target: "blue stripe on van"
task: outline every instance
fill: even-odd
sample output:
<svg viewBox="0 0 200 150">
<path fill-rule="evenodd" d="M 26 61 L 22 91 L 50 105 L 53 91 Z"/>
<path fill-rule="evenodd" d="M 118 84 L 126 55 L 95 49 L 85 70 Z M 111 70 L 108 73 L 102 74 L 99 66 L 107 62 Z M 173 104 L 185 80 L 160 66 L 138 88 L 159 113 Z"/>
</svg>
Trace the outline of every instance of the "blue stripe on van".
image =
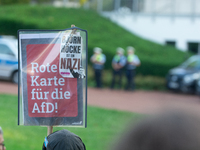
<svg viewBox="0 0 200 150">
<path fill-rule="evenodd" d="M 14 65 L 18 64 L 18 61 L 14 60 L 16 61 L 8 60 L 4 60 L 0 59 L 0 65 L 2 63 L 8 65 Z"/>
<path fill-rule="evenodd" d="M 18 64 L 18 61 L 10 61 L 8 60 L 4 63 L 8 65 L 13 65 Z"/>
</svg>

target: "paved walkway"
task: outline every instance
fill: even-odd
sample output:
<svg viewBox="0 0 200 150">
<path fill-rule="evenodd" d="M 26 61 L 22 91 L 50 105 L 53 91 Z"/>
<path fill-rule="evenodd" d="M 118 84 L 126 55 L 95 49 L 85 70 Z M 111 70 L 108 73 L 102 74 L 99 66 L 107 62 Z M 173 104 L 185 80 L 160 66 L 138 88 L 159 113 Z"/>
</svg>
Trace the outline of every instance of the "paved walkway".
<svg viewBox="0 0 200 150">
<path fill-rule="evenodd" d="M 176 107 L 182 106 L 198 108 L 200 107 L 200 97 L 193 95 L 179 94 L 168 92 L 148 91 L 144 91 L 138 90 L 140 91 L 129 92 L 121 90 L 100 89 L 88 88 L 88 105 L 92 106 L 96 106 L 104 108 L 121 110 L 126 111 L 135 112 L 145 114 L 151 113 L 158 110 L 174 106 L 178 106 Z M 0 82 L 0 93 L 12 94 L 16 94 L 17 96 L 18 90 L 18 86 L 15 84 L 9 82 L 1 81 Z"/>
</svg>

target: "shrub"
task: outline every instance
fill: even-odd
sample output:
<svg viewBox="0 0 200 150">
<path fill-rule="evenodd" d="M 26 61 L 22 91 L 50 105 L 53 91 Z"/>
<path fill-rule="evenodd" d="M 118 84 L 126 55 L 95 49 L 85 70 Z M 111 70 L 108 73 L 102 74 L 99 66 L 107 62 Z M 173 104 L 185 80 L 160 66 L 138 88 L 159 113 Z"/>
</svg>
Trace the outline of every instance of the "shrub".
<svg viewBox="0 0 200 150">
<path fill-rule="evenodd" d="M 0 0 L 0 5 L 4 5 L 17 4 L 25 4 L 30 3 L 30 0 Z"/>
<path fill-rule="evenodd" d="M 164 77 L 152 76 L 145 76 L 138 74 L 137 76 L 136 74 L 135 81 L 136 89 L 151 90 L 166 90 L 166 81 Z M 104 88 L 109 88 L 111 84 L 112 78 L 112 71 L 110 70 L 104 70 L 102 76 L 102 83 Z M 88 86 L 95 87 L 96 85 L 95 81 L 94 74 L 93 70 L 91 66 L 89 66 L 88 69 Z M 127 80 L 124 73 L 124 75 L 122 79 L 122 88 L 124 89 L 126 85 L 127 81 Z M 117 88 L 117 85 L 114 87 Z"/>
</svg>

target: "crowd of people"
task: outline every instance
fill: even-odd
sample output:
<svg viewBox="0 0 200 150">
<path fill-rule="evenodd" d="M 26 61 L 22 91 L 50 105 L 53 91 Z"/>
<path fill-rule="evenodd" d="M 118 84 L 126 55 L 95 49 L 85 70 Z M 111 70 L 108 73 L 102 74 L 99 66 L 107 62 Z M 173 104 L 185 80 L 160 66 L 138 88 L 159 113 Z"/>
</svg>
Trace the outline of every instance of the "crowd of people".
<svg viewBox="0 0 200 150">
<path fill-rule="evenodd" d="M 144 117 L 139 120 L 141 121 L 130 123 L 130 127 L 127 127 L 127 131 L 123 132 L 113 144 L 111 141 L 110 149 L 113 150 L 200 150 L 200 125 L 199 127 L 200 121 L 199 112 L 193 110 L 185 109 L 168 109 L 167 111 L 163 110 L 153 115 L 148 115 L 148 117 Z M 65 129 L 59 130 L 52 133 L 47 136 L 42 144 L 42 150 L 86 150 L 86 147 L 81 138 L 77 135 Z M 3 133 L 1 126 L 0 128 L 0 150 L 7 150 L 4 144 Z"/>
<path fill-rule="evenodd" d="M 136 67 L 140 66 L 141 63 L 139 58 L 135 53 L 135 48 L 131 46 L 128 46 L 127 49 L 127 56 L 124 55 L 124 49 L 120 47 L 119 46 L 116 50 L 116 53 L 112 60 L 112 62 L 111 64 L 113 69 L 111 85 L 110 86 L 111 89 L 114 89 L 116 85 L 117 87 L 121 89 L 122 87 L 122 78 L 125 72 L 127 83 L 125 89 L 128 90 L 134 90 L 135 88 L 135 84 L 134 79 L 136 72 Z M 102 72 L 104 68 L 104 65 L 106 61 L 106 56 L 102 53 L 102 49 L 98 47 L 95 47 L 93 50 L 94 54 L 92 55 L 90 59 L 93 65 L 95 79 L 97 88 L 101 88 L 102 86 Z"/>
</svg>

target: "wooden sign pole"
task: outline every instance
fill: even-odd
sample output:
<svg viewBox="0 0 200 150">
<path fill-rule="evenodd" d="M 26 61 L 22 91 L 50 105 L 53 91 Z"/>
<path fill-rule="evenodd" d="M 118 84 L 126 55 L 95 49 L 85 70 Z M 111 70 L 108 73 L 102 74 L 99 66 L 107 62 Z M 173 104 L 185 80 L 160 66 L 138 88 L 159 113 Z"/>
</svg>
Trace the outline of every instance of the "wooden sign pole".
<svg viewBox="0 0 200 150">
<path fill-rule="evenodd" d="M 53 126 L 48 126 L 47 129 L 47 136 L 52 133 L 53 133 Z"/>
</svg>

